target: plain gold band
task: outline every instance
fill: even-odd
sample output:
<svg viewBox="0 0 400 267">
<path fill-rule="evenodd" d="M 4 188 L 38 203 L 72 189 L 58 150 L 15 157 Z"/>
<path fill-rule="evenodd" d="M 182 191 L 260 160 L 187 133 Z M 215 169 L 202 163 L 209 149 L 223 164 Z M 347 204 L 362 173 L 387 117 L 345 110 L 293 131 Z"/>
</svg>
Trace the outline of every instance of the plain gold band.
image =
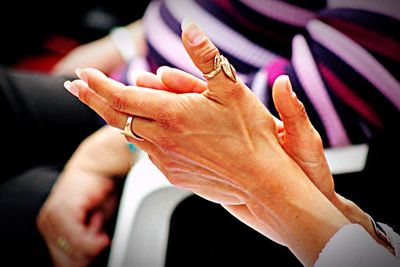
<svg viewBox="0 0 400 267">
<path fill-rule="evenodd" d="M 129 116 L 127 120 L 124 128 L 121 133 L 122 134 L 126 136 L 136 140 L 139 141 L 144 141 L 144 139 L 138 135 L 133 132 L 132 129 L 132 124 L 135 116 Z"/>
<path fill-rule="evenodd" d="M 57 247 L 63 251 L 67 253 L 70 253 L 71 251 L 71 245 L 69 243 L 64 237 L 61 236 L 57 238 L 56 243 Z"/>
</svg>

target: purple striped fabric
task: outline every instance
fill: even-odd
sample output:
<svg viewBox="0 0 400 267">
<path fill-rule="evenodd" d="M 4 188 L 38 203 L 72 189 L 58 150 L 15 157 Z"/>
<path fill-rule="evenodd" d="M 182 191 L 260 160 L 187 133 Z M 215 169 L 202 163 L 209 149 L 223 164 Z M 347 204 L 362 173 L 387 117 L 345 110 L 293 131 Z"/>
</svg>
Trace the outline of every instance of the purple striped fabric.
<svg viewBox="0 0 400 267">
<path fill-rule="evenodd" d="M 198 69 L 194 65 L 184 49 L 181 39 L 169 28 L 166 25 L 162 20 L 160 16 L 159 11 L 161 3 L 160 1 L 156 1 L 151 3 L 147 9 L 144 18 L 144 27 L 147 29 L 157 29 L 155 30 L 146 30 L 146 36 L 148 41 L 159 53 L 176 67 L 200 77 L 202 76 Z"/>
<path fill-rule="evenodd" d="M 328 8 L 348 8 L 362 10 L 369 11 L 392 17 L 400 21 L 400 6 L 398 0 L 328 0 Z"/>
<path fill-rule="evenodd" d="M 328 25 L 319 21 L 313 20 L 308 24 L 307 28 L 312 38 L 323 45 L 345 61 L 349 65 L 361 74 L 370 82 L 385 96 L 400 110 L 400 83 L 366 50 L 340 32 Z M 336 42 L 331 42 L 333 38 Z"/>
<path fill-rule="evenodd" d="M 268 77 L 268 73 L 263 69 L 262 69 L 256 73 L 254 77 L 253 81 L 251 85 L 251 89 L 257 97 L 262 103 L 266 103 L 268 102 L 267 85 Z"/>
<path fill-rule="evenodd" d="M 167 7 L 173 15 L 177 21 L 182 21 L 184 17 L 188 16 L 202 28 L 218 47 L 220 47 L 235 57 L 259 68 L 261 68 L 268 62 L 277 57 L 274 53 L 247 40 L 246 37 L 222 23 L 216 18 L 212 16 L 204 10 L 193 0 L 178 1 L 176 0 L 166 0 L 165 2 Z"/>
<path fill-rule="evenodd" d="M 356 24 L 347 22 L 342 20 L 331 18 L 324 18 L 323 22 L 329 25 L 344 34 L 355 42 L 362 46 L 366 49 L 370 51 L 395 60 L 400 61 L 400 42 L 389 37 L 382 33 L 374 31 Z"/>
<path fill-rule="evenodd" d="M 269 64 L 267 64 L 265 69 L 268 74 L 268 85 L 271 89 L 276 78 L 277 78 L 281 75 L 285 74 L 285 68 L 290 62 L 290 61 L 284 58 L 280 58 L 274 61 Z"/>
<path fill-rule="evenodd" d="M 331 101 L 319 72 L 313 58 L 306 41 L 304 37 L 299 35 L 295 37 L 293 44 L 293 65 L 297 71 L 298 77 L 307 95 L 320 117 L 324 126 L 331 146 L 344 146 L 350 144 L 346 131 Z"/>
<path fill-rule="evenodd" d="M 291 4 L 280 1 L 272 0 L 240 0 L 241 2 L 262 14 L 266 16 L 285 23 L 288 24 L 300 27 L 305 27 L 309 20 L 315 17 L 315 12 L 300 8 Z"/>
<path fill-rule="evenodd" d="M 325 66 L 321 64 L 319 68 L 324 78 L 329 84 L 336 96 L 340 98 L 341 100 L 358 113 L 370 123 L 379 128 L 384 128 L 384 127 L 379 117 L 369 104 L 364 101 L 353 91 L 344 83 L 333 73 Z"/>
<path fill-rule="evenodd" d="M 355 142 L 364 142 L 389 128 L 387 124 L 398 122 L 400 105 L 400 37 L 399 4 L 394 5 L 398 0 L 371 1 L 367 0 L 321 0 L 305 1 L 283 0 L 159 0 L 151 3 L 144 17 L 144 23 L 149 50 L 147 57 L 149 67 L 154 72 L 160 65 L 165 64 L 182 69 L 197 76 L 202 77 L 185 52 L 180 37 L 180 23 L 186 15 L 196 22 L 239 70 L 239 76 L 247 84 L 274 115 L 278 115 L 270 97 L 272 84 L 279 75 L 288 73 L 293 81 L 294 89 L 305 105 L 310 117 L 320 133 L 326 146 L 343 146 Z M 125 81 L 134 81 L 134 71 L 141 67 L 132 63 L 126 73 Z M 325 7 L 326 3 L 335 9 Z M 297 34 L 295 38 L 291 46 L 292 38 Z"/>
</svg>

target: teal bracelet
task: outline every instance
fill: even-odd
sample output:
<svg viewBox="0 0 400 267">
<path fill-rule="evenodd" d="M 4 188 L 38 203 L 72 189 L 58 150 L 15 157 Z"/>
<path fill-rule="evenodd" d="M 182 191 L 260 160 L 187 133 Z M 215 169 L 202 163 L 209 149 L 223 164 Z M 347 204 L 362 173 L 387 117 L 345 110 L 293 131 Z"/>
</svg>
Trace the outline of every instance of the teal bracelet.
<svg viewBox="0 0 400 267">
<path fill-rule="evenodd" d="M 134 144 L 130 143 L 128 143 L 128 146 L 131 152 L 133 153 L 137 151 L 138 150 L 136 146 Z"/>
</svg>

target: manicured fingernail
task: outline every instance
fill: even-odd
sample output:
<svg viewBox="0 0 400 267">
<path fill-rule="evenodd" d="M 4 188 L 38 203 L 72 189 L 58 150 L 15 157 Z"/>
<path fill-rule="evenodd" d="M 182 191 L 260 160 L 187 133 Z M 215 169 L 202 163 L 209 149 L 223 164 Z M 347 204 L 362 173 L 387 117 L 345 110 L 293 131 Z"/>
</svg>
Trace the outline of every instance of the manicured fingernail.
<svg viewBox="0 0 400 267">
<path fill-rule="evenodd" d="M 292 98 L 297 98 L 296 93 L 293 91 L 292 84 L 291 84 L 289 76 L 285 76 L 287 77 L 287 82 L 286 87 L 289 93 L 291 94 Z"/>
<path fill-rule="evenodd" d="M 131 84 L 131 85 L 136 86 L 137 84 L 138 75 L 139 75 L 138 71 L 132 71 L 129 75 L 129 80 Z"/>
<path fill-rule="evenodd" d="M 181 25 L 183 33 L 186 38 L 192 45 L 196 45 L 202 42 L 205 37 L 204 33 L 201 30 L 190 18 L 184 18 Z"/>
<path fill-rule="evenodd" d="M 163 72 L 168 68 L 170 68 L 166 66 L 162 66 L 158 68 L 156 74 L 160 79 L 161 79 Z"/>
<path fill-rule="evenodd" d="M 76 74 L 79 78 L 87 83 L 87 77 L 85 73 L 84 73 L 82 69 L 78 68 L 76 70 L 75 68 L 75 72 Z"/>
<path fill-rule="evenodd" d="M 64 87 L 72 94 L 77 97 L 79 96 L 78 88 L 70 81 L 68 80 L 64 82 Z"/>
</svg>

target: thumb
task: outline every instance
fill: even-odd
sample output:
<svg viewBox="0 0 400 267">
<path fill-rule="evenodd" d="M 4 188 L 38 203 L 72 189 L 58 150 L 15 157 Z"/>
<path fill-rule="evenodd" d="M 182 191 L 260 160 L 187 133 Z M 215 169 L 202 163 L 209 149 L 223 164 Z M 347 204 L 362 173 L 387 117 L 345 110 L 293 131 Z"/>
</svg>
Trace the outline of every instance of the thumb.
<svg viewBox="0 0 400 267">
<path fill-rule="evenodd" d="M 288 76 L 279 76 L 276 80 L 273 86 L 273 98 L 275 106 L 281 117 L 284 127 L 283 148 L 303 170 L 310 179 L 328 199 L 331 199 L 334 185 L 330 170 L 323 151 L 323 146 L 321 138 L 309 119 L 305 110 L 304 106 L 298 99 L 293 90 Z"/>
<path fill-rule="evenodd" d="M 288 137 L 294 137 L 307 140 L 305 139 L 309 137 L 309 133 L 315 130 L 310 121 L 304 108 L 304 106 L 298 99 L 295 93 L 294 93 L 288 76 L 282 75 L 275 80 L 273 87 L 273 100 L 276 108 L 279 114 L 284 125 L 285 131 Z"/>
<path fill-rule="evenodd" d="M 208 74 L 214 70 L 214 59 L 221 54 L 218 49 L 198 26 L 189 19 L 185 18 L 182 22 L 182 40 L 185 48 L 192 61 L 203 74 Z M 208 80 L 208 89 L 215 94 L 222 94 L 225 92 L 241 88 L 244 86 L 239 86 L 240 82 L 232 80 L 224 73 L 222 68 L 216 75 Z M 227 64 L 228 69 L 234 72 Z M 236 77 L 236 73 L 232 74 Z"/>
</svg>

